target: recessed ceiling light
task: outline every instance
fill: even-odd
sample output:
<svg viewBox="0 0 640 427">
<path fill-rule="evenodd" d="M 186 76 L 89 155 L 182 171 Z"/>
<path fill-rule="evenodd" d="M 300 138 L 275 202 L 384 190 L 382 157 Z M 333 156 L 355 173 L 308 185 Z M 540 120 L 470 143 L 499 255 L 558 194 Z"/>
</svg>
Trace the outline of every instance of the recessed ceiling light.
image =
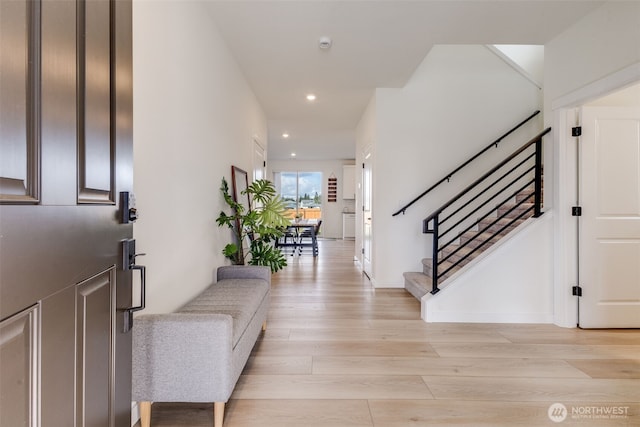
<svg viewBox="0 0 640 427">
<path fill-rule="evenodd" d="M 294 152 L 292 152 L 291 155 L 291 157 L 296 157 L 296 153 Z"/>
<path fill-rule="evenodd" d="M 305 96 L 308 101 L 312 101 L 316 100 L 316 95 L 314 94 L 309 94 Z"/>
<path fill-rule="evenodd" d="M 289 136 L 289 134 L 287 133 L 283 133 L 282 136 L 284 138 L 288 138 Z"/>
</svg>

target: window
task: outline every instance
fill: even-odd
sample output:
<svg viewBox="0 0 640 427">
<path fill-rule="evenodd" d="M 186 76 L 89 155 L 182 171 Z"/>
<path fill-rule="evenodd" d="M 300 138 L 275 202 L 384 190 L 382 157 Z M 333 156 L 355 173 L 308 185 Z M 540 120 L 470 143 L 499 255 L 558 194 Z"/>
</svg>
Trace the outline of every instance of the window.
<svg viewBox="0 0 640 427">
<path fill-rule="evenodd" d="M 322 217 L 321 213 L 322 205 L 322 172 L 297 172 L 278 172 L 274 174 L 276 188 L 286 204 L 288 216 L 292 218 L 296 217 L 308 219 L 318 219 Z"/>
</svg>

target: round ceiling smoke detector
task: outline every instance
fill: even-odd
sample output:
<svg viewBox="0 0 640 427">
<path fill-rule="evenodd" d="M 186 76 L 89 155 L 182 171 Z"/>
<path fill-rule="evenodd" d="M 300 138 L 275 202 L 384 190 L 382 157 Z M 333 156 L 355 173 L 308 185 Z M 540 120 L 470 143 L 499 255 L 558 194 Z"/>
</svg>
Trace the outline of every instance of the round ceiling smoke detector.
<svg viewBox="0 0 640 427">
<path fill-rule="evenodd" d="M 330 48 L 332 44 L 332 40 L 328 37 L 321 37 L 319 40 L 319 45 L 320 49 L 328 49 Z"/>
</svg>

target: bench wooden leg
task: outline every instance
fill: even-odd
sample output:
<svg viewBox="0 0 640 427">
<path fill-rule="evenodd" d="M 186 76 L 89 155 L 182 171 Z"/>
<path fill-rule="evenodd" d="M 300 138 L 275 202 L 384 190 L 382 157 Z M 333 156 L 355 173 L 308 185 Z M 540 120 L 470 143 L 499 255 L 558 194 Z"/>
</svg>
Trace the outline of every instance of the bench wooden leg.
<svg viewBox="0 0 640 427">
<path fill-rule="evenodd" d="M 150 427 L 151 415 L 151 408 L 152 402 L 146 401 L 142 401 L 144 402 L 139 402 L 139 407 L 141 419 L 141 427 Z"/>
<path fill-rule="evenodd" d="M 265 320 L 262 325 L 262 331 L 266 331 L 267 327 L 267 323 L 266 320 Z"/>
<path fill-rule="evenodd" d="M 225 404 L 225 402 L 214 402 L 214 427 L 222 427 L 223 423 Z"/>
</svg>

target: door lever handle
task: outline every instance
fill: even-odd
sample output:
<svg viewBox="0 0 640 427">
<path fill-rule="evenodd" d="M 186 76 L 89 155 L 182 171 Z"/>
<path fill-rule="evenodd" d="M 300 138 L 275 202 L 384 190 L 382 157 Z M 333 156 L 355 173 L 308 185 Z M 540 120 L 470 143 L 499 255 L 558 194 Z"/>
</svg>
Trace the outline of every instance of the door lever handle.
<svg viewBox="0 0 640 427">
<path fill-rule="evenodd" d="M 132 263 L 135 263 L 135 258 L 139 256 L 145 256 L 148 254 L 144 253 L 138 253 L 140 254 L 135 254 L 130 256 L 130 259 Z M 133 268 L 133 265 L 130 266 Z"/>
</svg>

